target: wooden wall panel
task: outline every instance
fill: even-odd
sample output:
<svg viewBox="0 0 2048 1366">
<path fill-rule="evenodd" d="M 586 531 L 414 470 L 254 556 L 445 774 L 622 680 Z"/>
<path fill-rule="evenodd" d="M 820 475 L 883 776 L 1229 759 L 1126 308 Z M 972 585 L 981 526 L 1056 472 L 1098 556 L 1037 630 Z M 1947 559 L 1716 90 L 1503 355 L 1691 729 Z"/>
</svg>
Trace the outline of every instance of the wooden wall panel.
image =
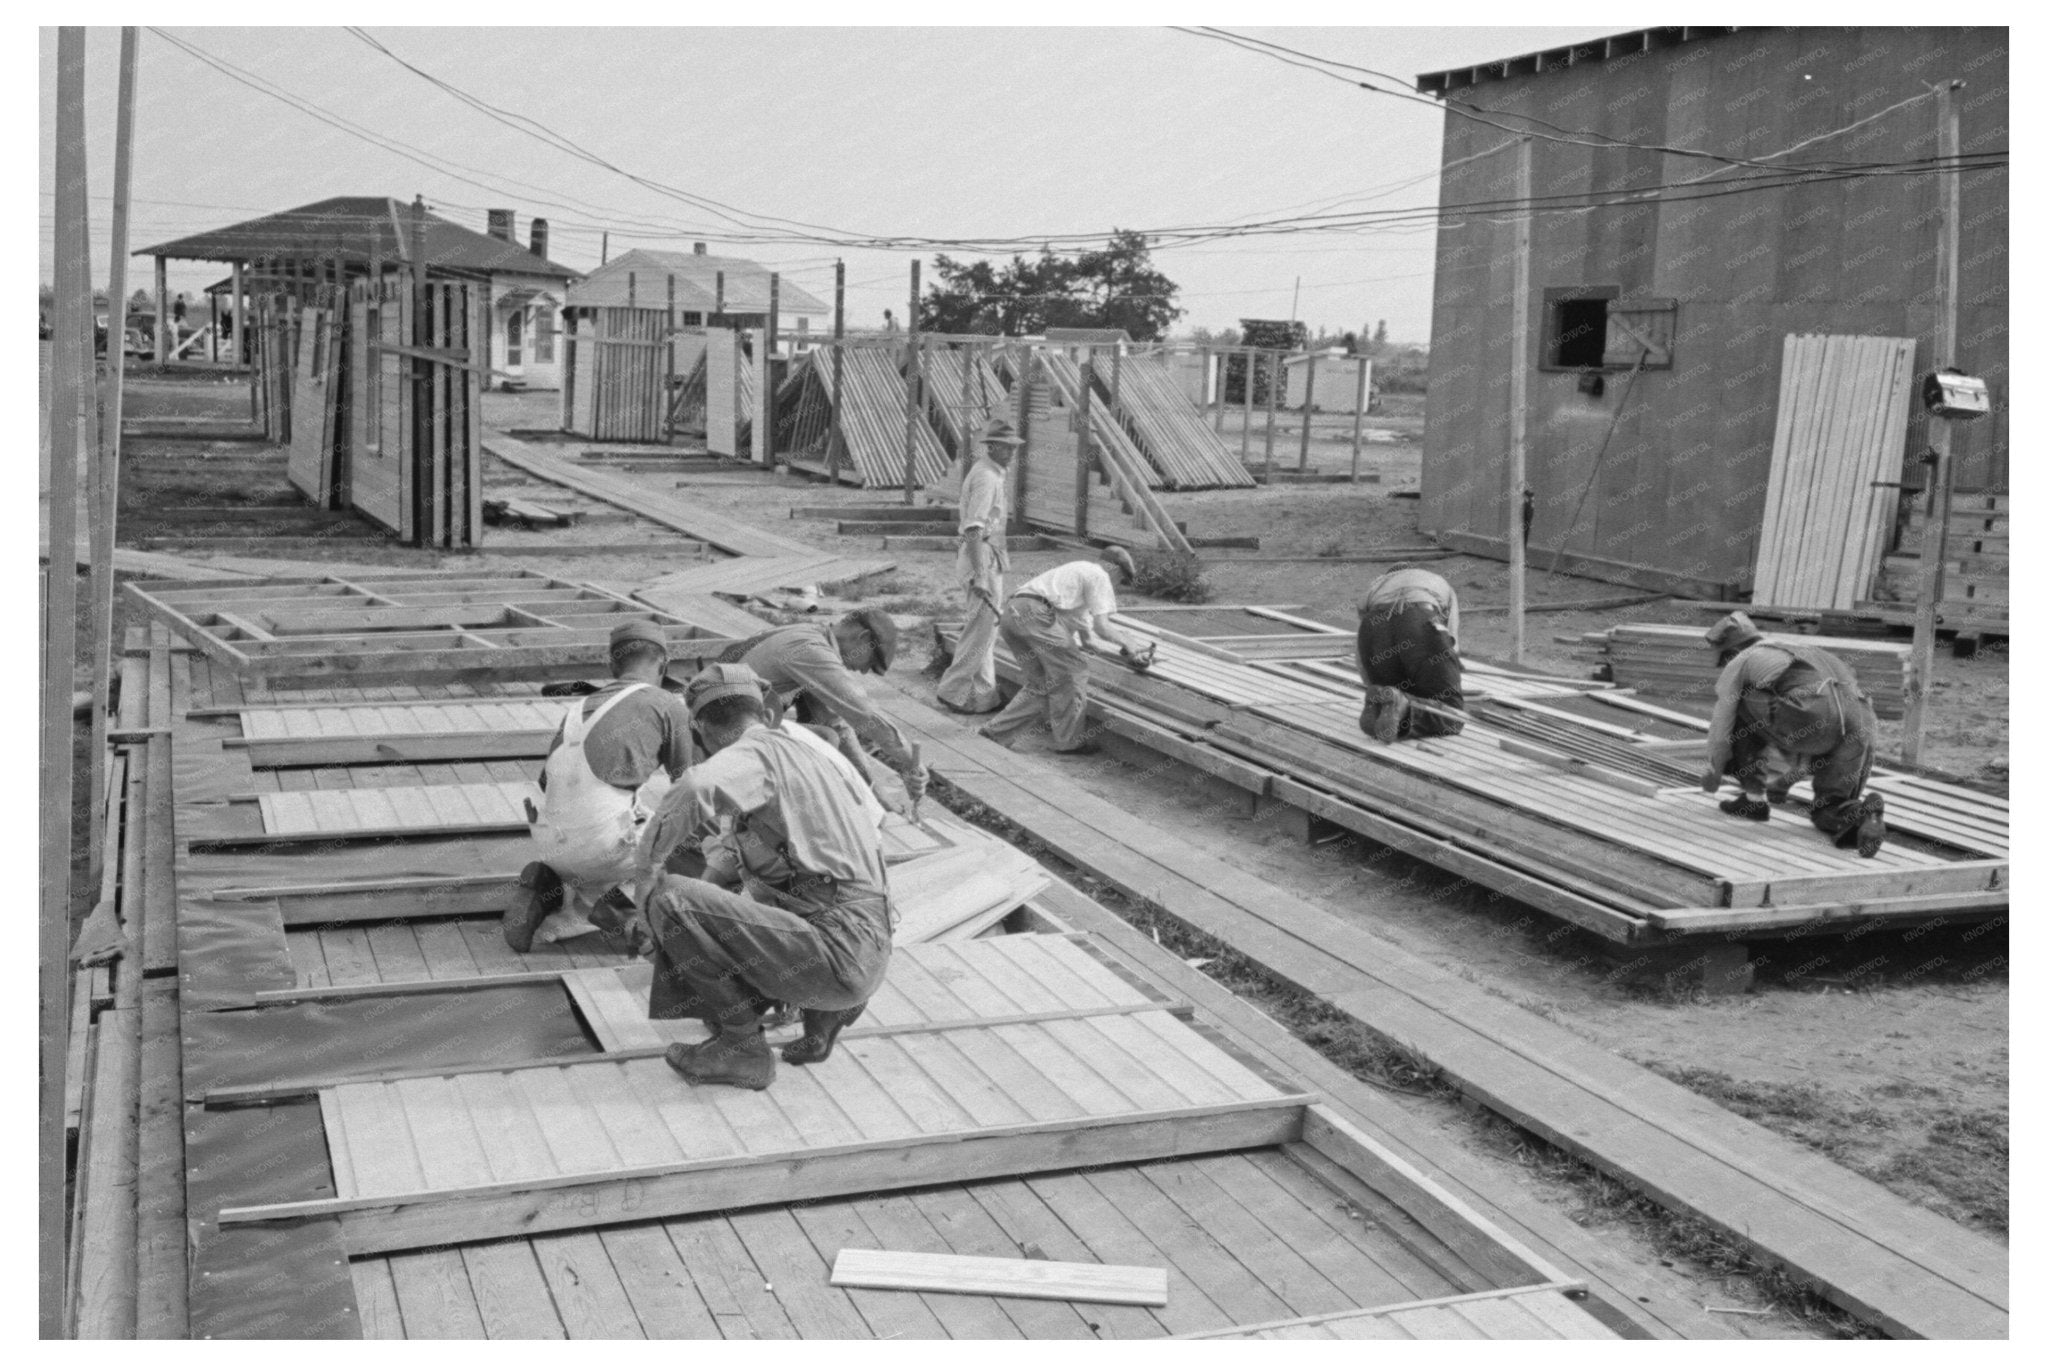
<svg viewBox="0 0 2048 1366">
<path fill-rule="evenodd" d="M 1533 159 L 1538 195 L 1631 185 L 1697 185 L 1699 195 L 1537 216 L 1532 257 L 1532 323 L 1540 325 L 1540 289 L 1555 284 L 1615 285 L 1627 294 L 1677 299 L 1674 368 L 1641 374 L 1568 549 L 1712 586 L 1744 587 L 1752 569 L 1774 425 L 1778 352 L 1787 333 L 1826 332 L 1917 337 L 1916 369 L 1932 369 L 1936 177 L 1900 176 L 1831 181 L 1798 188 L 1742 189 L 1752 171 L 1686 156 L 1538 140 Z M 1869 123 L 1788 158 L 1886 162 L 1933 153 L 1933 101 L 1886 111 L 1945 76 L 1960 78 L 1964 152 L 1998 150 L 2008 145 L 2006 31 L 1864 29 L 1758 29 L 1487 84 L 1459 95 L 1492 108 L 1627 139 L 1757 158 L 1861 119 Z M 1478 217 L 1446 221 L 1439 235 L 1421 521 L 1426 530 L 1493 539 L 1504 554 L 1501 477 L 1507 438 L 1504 334 L 1511 314 L 1509 224 Z M 1962 364 L 1992 380 L 1999 411 L 1958 432 L 1958 488 L 2002 487 L 2006 475 L 2007 277 L 2005 171 L 1963 179 Z M 1574 375 L 1532 375 L 1529 470 L 1539 509 L 1535 548 L 1562 534 L 1628 378 L 1610 371 L 1602 400 L 1578 395 Z M 1472 202 L 1511 193 L 1511 153 L 1448 166 L 1508 140 L 1499 130 L 1456 118 L 1445 125 L 1443 201 Z M 1919 478 L 1907 455 L 1925 441 L 1918 412 L 1886 475 Z"/>
</svg>

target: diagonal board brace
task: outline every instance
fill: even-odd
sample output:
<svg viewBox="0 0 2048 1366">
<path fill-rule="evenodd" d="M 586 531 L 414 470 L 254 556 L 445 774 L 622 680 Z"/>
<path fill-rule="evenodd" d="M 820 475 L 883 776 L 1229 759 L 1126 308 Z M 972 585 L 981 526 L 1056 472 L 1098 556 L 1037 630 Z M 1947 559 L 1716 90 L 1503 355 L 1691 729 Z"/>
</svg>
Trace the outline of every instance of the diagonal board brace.
<svg viewBox="0 0 2048 1366">
<path fill-rule="evenodd" d="M 776 1156 L 743 1156 L 393 1196 L 311 1201 L 221 1210 L 222 1227 L 339 1216 L 351 1256 L 791 1202 L 1095 1165 L 1162 1159 L 1296 1142 L 1313 1095 L 1290 1095 L 1197 1108 L 1004 1126 L 956 1135 L 924 1136 L 824 1147 Z"/>
</svg>

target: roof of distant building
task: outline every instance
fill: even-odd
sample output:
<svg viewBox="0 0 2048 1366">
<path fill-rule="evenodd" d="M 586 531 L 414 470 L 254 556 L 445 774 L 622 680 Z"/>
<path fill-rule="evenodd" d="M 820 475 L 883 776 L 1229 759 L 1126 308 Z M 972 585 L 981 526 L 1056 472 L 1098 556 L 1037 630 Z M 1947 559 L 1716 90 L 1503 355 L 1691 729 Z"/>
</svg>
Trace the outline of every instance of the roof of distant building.
<svg viewBox="0 0 2048 1366">
<path fill-rule="evenodd" d="M 724 272 L 724 314 L 767 314 L 769 303 L 770 269 L 748 259 L 686 252 L 634 249 L 614 258 L 569 288 L 568 307 L 634 307 L 659 310 L 668 307 L 668 280 L 675 281 L 675 306 L 679 312 L 714 313 L 718 307 L 718 274 Z M 779 281 L 778 304 L 781 314 L 823 316 L 831 313 L 826 303 L 786 279 Z"/>
<path fill-rule="evenodd" d="M 391 266 L 411 263 L 413 206 L 387 197 L 346 196 L 333 198 L 137 250 L 136 255 L 247 263 L 261 258 L 336 259 L 353 266 L 365 266 L 373 255 Z M 573 280 L 580 272 L 536 255 L 516 243 L 475 232 L 428 211 L 423 230 L 425 259 L 428 268 L 472 274 L 521 274 Z"/>
</svg>

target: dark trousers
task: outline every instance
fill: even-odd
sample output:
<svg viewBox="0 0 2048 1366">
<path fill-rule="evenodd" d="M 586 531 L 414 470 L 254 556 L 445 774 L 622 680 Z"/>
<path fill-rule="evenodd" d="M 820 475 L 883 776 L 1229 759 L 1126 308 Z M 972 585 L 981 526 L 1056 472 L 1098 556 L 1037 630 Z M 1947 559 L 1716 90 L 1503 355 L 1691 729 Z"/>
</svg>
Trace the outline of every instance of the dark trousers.
<svg viewBox="0 0 2048 1366">
<path fill-rule="evenodd" d="M 864 1003 L 883 982 L 893 946 L 887 896 L 867 888 L 844 887 L 807 896 L 773 891 L 777 904 L 763 903 L 696 878 L 662 876 L 648 902 L 648 924 L 656 943 L 649 1006 L 650 1019 L 701 1018 L 725 1032 L 754 1032 L 759 1030 L 758 1008 L 770 1001 L 811 1009 L 842 1010 Z"/>
<path fill-rule="evenodd" d="M 1365 684 L 1393 687 L 1410 696 L 1453 711 L 1463 711 L 1462 666 L 1454 644 L 1437 608 L 1420 602 L 1369 608 L 1361 616 L 1357 639 L 1360 672 Z M 1462 730 L 1463 720 L 1413 706 L 1407 709 L 1399 731 L 1400 739 L 1455 734 Z"/>
<path fill-rule="evenodd" d="M 1863 794 L 1875 757 L 1875 715 L 1867 702 L 1855 696 L 1836 704 L 1831 698 L 1802 690 L 1799 695 L 1769 698 L 1767 720 L 1751 714 L 1752 702 L 1746 701 L 1731 738 L 1731 774 L 1749 796 L 1758 796 L 1773 786 L 1788 787 L 1798 773 L 1773 772 L 1789 764 L 1810 772 L 1814 797 L 1809 817 L 1816 828 L 1842 844 L 1852 839 L 1862 818 Z"/>
</svg>

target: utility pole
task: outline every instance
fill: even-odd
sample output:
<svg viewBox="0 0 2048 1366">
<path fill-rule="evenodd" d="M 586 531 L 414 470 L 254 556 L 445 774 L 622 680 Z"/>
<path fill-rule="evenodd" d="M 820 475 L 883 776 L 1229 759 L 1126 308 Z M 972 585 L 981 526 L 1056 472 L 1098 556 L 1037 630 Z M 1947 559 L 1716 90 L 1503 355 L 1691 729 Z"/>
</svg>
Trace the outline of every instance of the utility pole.
<svg viewBox="0 0 2048 1366">
<path fill-rule="evenodd" d="M 910 306 L 908 312 L 905 382 L 906 394 L 905 427 L 905 467 L 903 477 L 904 504 L 914 505 L 917 479 L 915 467 L 917 426 L 921 384 L 919 325 L 919 305 L 921 260 L 913 259 L 910 264 Z"/>
<path fill-rule="evenodd" d="M 38 1138 L 39 1335 L 47 1340 L 64 1337 L 67 1263 L 65 1101 L 69 1025 L 73 678 L 76 644 L 77 479 L 83 410 L 91 384 L 93 315 L 88 255 L 84 101 L 87 32 L 81 26 L 58 29 L 54 140 L 54 312 L 49 385 L 48 565 L 44 575 L 41 691 L 39 976 L 40 994 L 40 1104 Z"/>
<path fill-rule="evenodd" d="M 1952 476 L 1952 422 L 1948 419 L 1930 416 L 1926 524 L 1921 540 L 1920 577 L 1901 750 L 1907 764 L 1919 763 L 1926 727 L 1926 704 L 1931 690 L 1937 619 L 1943 589 Z M 1959 365 L 1960 172 L 1956 164 L 1960 145 L 1960 112 L 1955 96 L 1965 83 L 1948 80 L 1936 92 L 1938 156 L 1944 164 L 1936 284 L 1939 325 L 1935 346 L 1934 366 Z"/>
<path fill-rule="evenodd" d="M 102 869 L 105 829 L 107 704 L 112 667 L 111 642 L 114 577 L 113 555 L 118 507 L 120 435 L 123 417 L 124 335 L 138 29 L 131 26 L 121 29 L 109 276 L 108 383 L 101 393 L 100 437 L 91 504 L 91 611 L 89 622 L 94 659 L 89 770 L 89 885 L 98 885 Z"/>
<path fill-rule="evenodd" d="M 1510 357 L 1510 428 L 1503 524 L 1507 541 L 1509 564 L 1509 588 L 1510 662 L 1520 665 L 1525 659 L 1526 549 L 1520 520 L 1526 478 L 1526 461 L 1530 264 L 1531 252 L 1532 140 L 1524 135 L 1517 144 L 1517 216 L 1515 220 L 1513 299 Z"/>
<path fill-rule="evenodd" d="M 775 382 L 774 361 L 779 329 L 779 272 L 770 272 L 766 336 L 760 368 L 760 397 L 756 419 L 762 426 L 764 467 L 773 472 L 776 462 L 775 429 Z"/>
<path fill-rule="evenodd" d="M 832 390 L 829 408 L 830 426 L 828 441 L 828 479 L 833 485 L 837 484 L 839 464 L 844 444 L 841 411 L 844 400 L 845 266 L 842 258 L 835 264 L 833 343 L 832 356 Z"/>
</svg>

